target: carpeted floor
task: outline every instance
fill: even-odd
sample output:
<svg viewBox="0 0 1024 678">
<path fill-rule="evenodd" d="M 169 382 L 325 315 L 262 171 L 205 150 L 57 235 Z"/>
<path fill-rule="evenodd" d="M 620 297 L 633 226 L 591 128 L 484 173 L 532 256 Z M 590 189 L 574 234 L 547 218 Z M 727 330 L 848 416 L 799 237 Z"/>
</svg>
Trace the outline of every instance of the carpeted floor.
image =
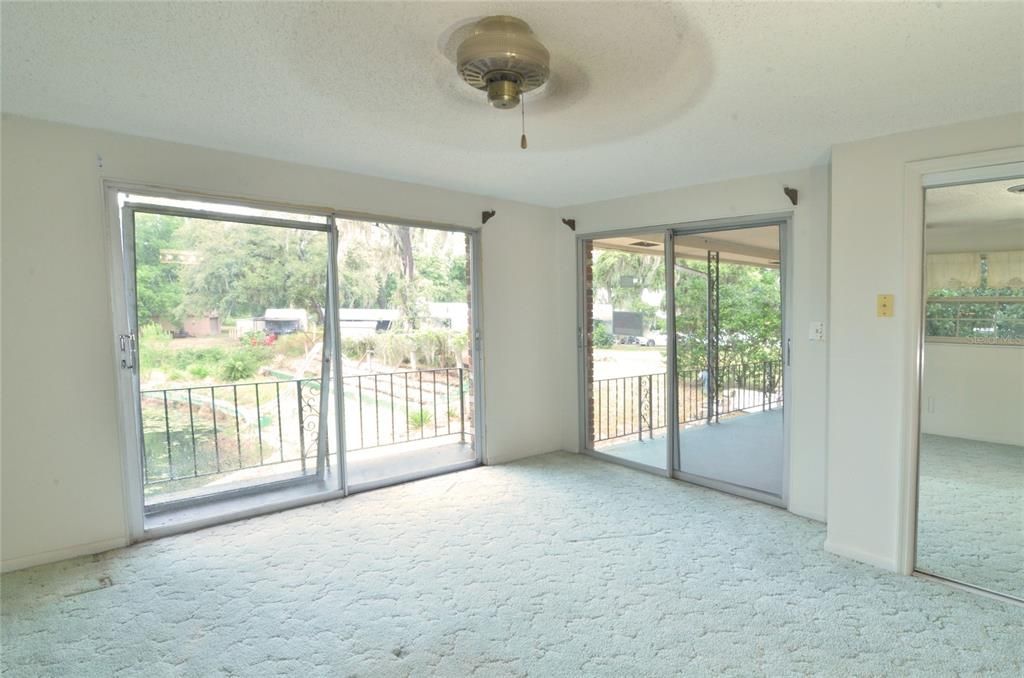
<svg viewBox="0 0 1024 678">
<path fill-rule="evenodd" d="M 919 518 L 918 535 L 918 569 L 1024 599 L 1024 447 L 996 444 L 927 434 L 922 436 L 920 455 Z"/>
<path fill-rule="evenodd" d="M 686 675 L 945 676 L 961 674 L 1020 676 L 1024 660 L 1024 608 L 962 592 L 925 580 L 894 575 L 823 552 L 824 527 L 772 507 L 576 455 L 553 454 L 503 466 L 477 469 L 166 539 L 110 553 L 10 574 L 2 577 L 3 676 L 464 676 L 663 676 Z"/>
</svg>

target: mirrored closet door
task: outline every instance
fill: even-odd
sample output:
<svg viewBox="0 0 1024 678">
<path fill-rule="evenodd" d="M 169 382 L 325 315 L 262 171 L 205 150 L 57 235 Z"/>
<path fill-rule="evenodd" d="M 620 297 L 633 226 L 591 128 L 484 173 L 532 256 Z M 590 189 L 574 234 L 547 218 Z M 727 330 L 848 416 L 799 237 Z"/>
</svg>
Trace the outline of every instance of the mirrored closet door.
<svg viewBox="0 0 1024 678">
<path fill-rule="evenodd" d="M 921 389 L 916 567 L 918 571 L 1024 601 L 1024 176 L 1013 179 L 929 188 L 925 195 L 923 367 Z"/>
</svg>

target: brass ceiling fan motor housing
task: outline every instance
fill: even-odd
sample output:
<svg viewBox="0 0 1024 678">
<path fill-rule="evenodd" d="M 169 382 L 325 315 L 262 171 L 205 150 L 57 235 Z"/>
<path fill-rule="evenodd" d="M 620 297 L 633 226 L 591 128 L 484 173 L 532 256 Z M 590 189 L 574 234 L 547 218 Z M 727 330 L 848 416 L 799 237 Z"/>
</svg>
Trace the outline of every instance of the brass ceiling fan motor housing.
<svg viewBox="0 0 1024 678">
<path fill-rule="evenodd" d="M 511 109 L 519 105 L 522 93 L 536 89 L 545 83 L 549 76 L 550 55 L 547 49 L 538 41 L 527 23 L 517 18 L 509 16 L 490 16 L 477 22 L 471 35 L 462 42 L 457 51 L 458 72 L 465 81 L 475 88 L 487 92 L 489 104 L 500 109 Z"/>
</svg>

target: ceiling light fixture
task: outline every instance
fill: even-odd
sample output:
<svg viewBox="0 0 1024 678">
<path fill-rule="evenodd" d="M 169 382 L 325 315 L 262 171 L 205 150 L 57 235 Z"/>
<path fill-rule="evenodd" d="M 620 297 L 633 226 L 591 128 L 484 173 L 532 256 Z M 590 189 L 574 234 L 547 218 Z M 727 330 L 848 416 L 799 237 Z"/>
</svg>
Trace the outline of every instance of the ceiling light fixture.
<svg viewBox="0 0 1024 678">
<path fill-rule="evenodd" d="M 486 17 L 475 24 L 472 34 L 461 43 L 457 50 L 457 69 L 460 76 L 472 87 L 487 92 L 488 102 L 496 108 L 506 110 L 514 108 L 522 103 L 522 127 L 521 148 L 526 149 L 524 94 L 543 85 L 549 77 L 550 54 L 543 44 L 538 41 L 527 23 L 517 18 L 503 15 Z"/>
</svg>

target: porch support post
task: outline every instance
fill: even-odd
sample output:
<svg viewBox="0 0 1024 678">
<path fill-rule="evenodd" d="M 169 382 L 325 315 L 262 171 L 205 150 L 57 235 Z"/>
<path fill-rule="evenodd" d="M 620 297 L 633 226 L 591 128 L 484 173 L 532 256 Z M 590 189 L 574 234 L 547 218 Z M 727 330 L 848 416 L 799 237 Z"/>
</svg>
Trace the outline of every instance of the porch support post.
<svg viewBox="0 0 1024 678">
<path fill-rule="evenodd" d="M 707 317 L 706 328 L 707 332 L 706 349 L 707 377 L 706 381 L 707 401 L 706 423 L 719 422 L 718 400 L 720 387 L 719 380 L 719 334 L 720 330 L 719 313 L 719 252 L 708 250 L 707 255 Z"/>
</svg>

